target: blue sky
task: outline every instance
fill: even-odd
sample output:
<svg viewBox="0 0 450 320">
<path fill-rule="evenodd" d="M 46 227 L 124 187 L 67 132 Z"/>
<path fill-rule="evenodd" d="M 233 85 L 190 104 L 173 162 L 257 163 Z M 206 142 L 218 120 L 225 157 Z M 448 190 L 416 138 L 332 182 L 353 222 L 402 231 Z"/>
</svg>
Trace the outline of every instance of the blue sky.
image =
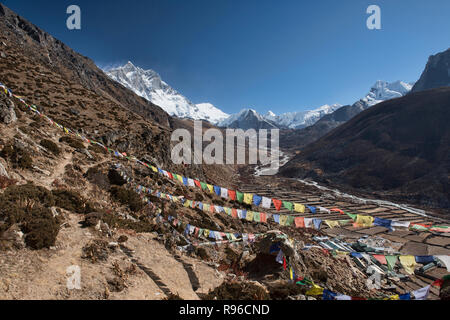
<svg viewBox="0 0 450 320">
<path fill-rule="evenodd" d="M 287 0 L 276 1 L 254 0 L 132 0 L 86 1 L 82 0 L 38 1 L 6 0 L 4 4 L 103 67 L 125 63 L 129 60 L 145 69 L 150 68 L 158 72 L 166 82 L 195 103 L 210 102 L 229 113 L 237 112 L 243 108 L 251 107 L 263 113 L 271 109 L 276 113 L 305 110 L 332 103 L 351 104 L 366 94 L 375 80 L 394 80 L 416 81 L 423 70 L 429 56 L 450 48 L 450 0 L 413 1 L 407 0 L 348 0 L 344 1 L 326 0 L 311 1 Z M 66 27 L 66 8 L 73 3 L 79 5 L 82 13 L 82 31 L 69 31 Z M 382 30 L 368 30 L 366 9 L 371 3 L 381 6 Z"/>
</svg>

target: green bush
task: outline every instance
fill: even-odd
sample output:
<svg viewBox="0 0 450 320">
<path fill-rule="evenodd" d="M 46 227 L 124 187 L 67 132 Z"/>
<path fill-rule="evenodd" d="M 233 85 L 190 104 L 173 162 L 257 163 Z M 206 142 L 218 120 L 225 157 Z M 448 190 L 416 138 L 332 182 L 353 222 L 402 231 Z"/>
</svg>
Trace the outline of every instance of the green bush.
<svg viewBox="0 0 450 320">
<path fill-rule="evenodd" d="M 57 144 L 50 140 L 45 139 L 40 142 L 40 145 L 48 150 L 54 154 L 54 155 L 59 156 L 61 151 Z"/>
</svg>

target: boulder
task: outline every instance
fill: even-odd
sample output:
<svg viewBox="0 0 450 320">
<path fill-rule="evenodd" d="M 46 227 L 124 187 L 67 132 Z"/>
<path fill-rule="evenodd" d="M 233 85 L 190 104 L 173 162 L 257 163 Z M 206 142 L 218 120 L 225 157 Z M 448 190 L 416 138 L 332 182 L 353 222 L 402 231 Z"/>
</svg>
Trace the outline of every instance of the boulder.
<svg viewBox="0 0 450 320">
<path fill-rule="evenodd" d="M 0 97 L 0 121 L 1 121 L 6 124 L 10 124 L 15 122 L 17 121 L 17 117 L 14 108 L 14 104 L 10 99 L 6 98 L 4 94 Z"/>
<path fill-rule="evenodd" d="M 6 170 L 5 166 L 2 162 L 4 161 L 0 160 L 0 176 L 3 176 L 7 178 L 10 178 Z"/>
</svg>

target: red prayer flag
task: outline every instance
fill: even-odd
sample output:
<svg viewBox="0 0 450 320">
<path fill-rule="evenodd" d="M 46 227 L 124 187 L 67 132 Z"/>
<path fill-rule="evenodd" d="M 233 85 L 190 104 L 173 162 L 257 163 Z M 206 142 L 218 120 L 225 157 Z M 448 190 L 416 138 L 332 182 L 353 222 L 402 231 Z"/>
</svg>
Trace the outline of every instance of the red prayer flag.
<svg viewBox="0 0 450 320">
<path fill-rule="evenodd" d="M 230 190 L 228 190 L 228 194 L 230 199 L 234 201 L 236 200 L 236 191 Z"/>
<path fill-rule="evenodd" d="M 170 179 L 174 179 L 173 175 L 171 174 L 173 173 L 167 172 Z"/>
<path fill-rule="evenodd" d="M 432 283 L 432 287 L 433 286 L 441 287 L 443 283 L 443 279 L 440 279 L 436 280 L 436 281 Z"/>
<path fill-rule="evenodd" d="M 283 259 L 283 265 L 285 271 L 287 268 L 286 258 L 284 256 Z"/>
<path fill-rule="evenodd" d="M 329 210 L 333 212 L 338 212 L 342 215 L 346 214 L 341 210 L 336 208 L 332 208 L 334 209 Z"/>
<path fill-rule="evenodd" d="M 282 201 L 281 200 L 273 199 L 272 200 L 273 202 L 277 211 L 280 211 L 282 205 Z"/>
<path fill-rule="evenodd" d="M 237 208 L 236 210 L 236 208 L 232 208 L 232 217 L 234 218 L 238 218 Z"/>
<path fill-rule="evenodd" d="M 267 223 L 267 217 L 266 213 L 260 213 L 260 221 L 263 223 Z"/>
<path fill-rule="evenodd" d="M 374 258 L 382 264 L 385 265 L 387 265 L 386 257 L 383 255 L 373 255 Z"/>
<path fill-rule="evenodd" d="M 295 220 L 295 224 L 297 228 L 305 228 L 304 217 L 296 217 Z"/>
<path fill-rule="evenodd" d="M 201 184 L 198 180 L 194 180 L 194 184 L 199 188 L 201 188 Z"/>
</svg>

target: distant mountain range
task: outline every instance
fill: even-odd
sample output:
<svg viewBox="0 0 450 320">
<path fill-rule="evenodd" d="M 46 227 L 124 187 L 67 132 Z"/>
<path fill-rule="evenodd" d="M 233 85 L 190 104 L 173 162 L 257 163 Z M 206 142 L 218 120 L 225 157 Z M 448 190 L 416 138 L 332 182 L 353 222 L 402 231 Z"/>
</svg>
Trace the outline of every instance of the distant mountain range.
<svg viewBox="0 0 450 320">
<path fill-rule="evenodd" d="M 214 124 L 230 116 L 210 103 L 205 103 L 195 104 L 179 93 L 162 80 L 158 73 L 150 69 L 146 70 L 136 66 L 131 61 L 124 65 L 124 66 L 105 71 L 110 78 L 116 81 L 137 94 L 165 110 L 169 115 L 181 118 L 187 118 L 195 120 L 205 120 Z"/>
<path fill-rule="evenodd" d="M 298 150 L 317 140 L 339 126 L 343 124 L 362 112 L 382 102 L 401 97 L 409 93 L 414 84 L 400 81 L 389 83 L 385 81 L 377 81 L 371 88 L 369 93 L 363 98 L 352 105 L 343 106 L 331 113 L 325 115 L 319 119 L 312 125 L 301 130 L 290 130 L 281 133 L 280 144 L 281 148 Z"/>
<path fill-rule="evenodd" d="M 322 130 L 328 130 L 327 123 L 341 123 L 338 127 L 314 142 L 307 145 L 281 169 L 280 174 L 292 178 L 311 178 L 316 181 L 347 187 L 353 191 L 374 192 L 375 196 L 381 196 L 395 200 L 421 204 L 429 207 L 450 208 L 450 125 L 450 86 L 445 86 L 448 80 L 445 75 L 449 73 L 450 50 L 431 57 L 418 83 L 414 86 L 414 90 L 402 97 L 385 101 L 365 110 L 354 116 L 355 110 L 363 109 L 367 102 L 363 99 L 354 105 L 344 107 L 320 120 L 316 125 L 298 132 L 302 133 L 290 137 L 292 141 L 301 142 L 301 138 L 312 134 L 311 130 L 319 131 L 319 125 L 323 125 Z M 399 89 L 398 84 L 391 86 L 377 85 L 376 88 Z M 377 90 L 372 90 L 374 99 L 378 101 Z M 351 120 L 346 123 L 342 121 L 352 116 Z M 400 89 L 405 88 L 404 84 L 400 84 Z M 284 142 L 290 138 L 284 136 Z"/>
<path fill-rule="evenodd" d="M 221 127 L 248 129 L 250 128 L 259 129 L 279 128 L 280 129 L 301 129 L 310 127 L 314 125 L 324 118 L 331 119 L 337 124 L 329 126 L 332 129 L 323 131 L 324 127 L 322 125 L 319 133 L 326 133 L 340 124 L 347 121 L 360 112 L 368 108 L 384 101 L 403 96 L 409 92 L 414 84 L 398 81 L 391 83 L 384 81 L 377 81 L 371 88 L 367 95 L 352 106 L 343 106 L 339 104 L 325 105 L 313 110 L 306 111 L 292 112 L 277 115 L 270 111 L 266 114 L 262 115 L 252 109 L 244 109 L 240 112 L 232 115 L 228 118 L 216 124 Z M 311 143 L 311 138 L 307 140 Z M 295 143 L 295 141 L 290 142 Z"/>
</svg>

